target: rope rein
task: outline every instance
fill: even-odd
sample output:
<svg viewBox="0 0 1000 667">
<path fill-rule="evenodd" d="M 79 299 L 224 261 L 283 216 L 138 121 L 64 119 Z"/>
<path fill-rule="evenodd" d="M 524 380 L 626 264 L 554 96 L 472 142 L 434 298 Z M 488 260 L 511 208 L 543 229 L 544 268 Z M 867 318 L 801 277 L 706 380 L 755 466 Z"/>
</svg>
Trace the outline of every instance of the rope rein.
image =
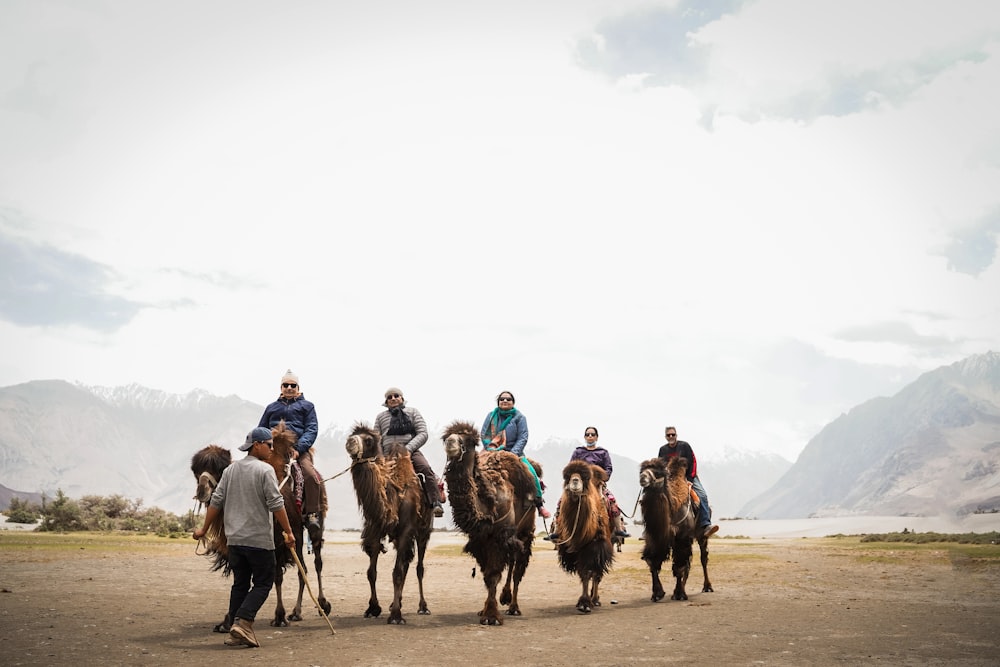
<svg viewBox="0 0 1000 667">
<path fill-rule="evenodd" d="M 583 503 L 579 501 L 577 503 L 577 509 L 576 516 L 573 523 L 573 530 L 567 539 L 552 543 L 556 546 L 560 546 L 570 542 L 573 538 L 576 532 L 579 525 L 579 520 L 581 509 Z"/>
<path fill-rule="evenodd" d="M 345 474 L 350 471 L 354 467 L 362 463 L 371 463 L 377 460 L 377 456 L 373 456 L 371 457 L 354 461 L 346 468 L 340 472 L 328 478 L 322 480 L 323 483 L 330 481 L 339 477 Z"/>
</svg>

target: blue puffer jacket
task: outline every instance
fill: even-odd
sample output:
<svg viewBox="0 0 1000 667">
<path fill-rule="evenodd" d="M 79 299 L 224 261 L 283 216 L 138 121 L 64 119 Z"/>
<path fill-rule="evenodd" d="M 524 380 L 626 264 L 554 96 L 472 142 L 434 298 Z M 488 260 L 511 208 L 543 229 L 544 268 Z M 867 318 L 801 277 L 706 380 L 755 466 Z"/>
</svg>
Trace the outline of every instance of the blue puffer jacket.
<svg viewBox="0 0 1000 667">
<path fill-rule="evenodd" d="M 290 399 L 280 398 L 267 406 L 261 418 L 259 426 L 274 428 L 283 419 L 288 427 L 295 431 L 298 437 L 295 447 L 296 451 L 302 454 L 309 450 L 313 445 L 318 434 L 318 421 L 313 403 L 307 400 L 301 395 Z"/>
</svg>

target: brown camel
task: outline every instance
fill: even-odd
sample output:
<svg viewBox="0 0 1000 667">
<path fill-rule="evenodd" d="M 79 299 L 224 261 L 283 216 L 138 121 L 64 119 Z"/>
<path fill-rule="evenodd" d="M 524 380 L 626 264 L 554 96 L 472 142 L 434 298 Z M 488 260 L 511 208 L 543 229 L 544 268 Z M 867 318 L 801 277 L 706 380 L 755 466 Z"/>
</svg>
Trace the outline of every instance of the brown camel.
<svg viewBox="0 0 1000 667">
<path fill-rule="evenodd" d="M 296 538 L 295 550 L 305 569 L 302 551 L 304 527 L 302 515 L 296 497 L 302 486 L 300 473 L 296 476 L 297 466 L 291 466 L 291 453 L 297 435 L 281 421 L 272 431 L 273 449 L 268 463 L 274 467 L 280 486 L 290 526 Z M 225 469 L 231 462 L 230 451 L 216 445 L 209 445 L 192 456 L 191 469 L 197 481 L 196 500 L 206 506 Z M 288 622 L 302 620 L 301 611 L 305 581 L 300 574 L 297 600 L 291 615 L 287 615 L 283 604 L 282 586 L 285 567 L 296 567 L 292 553 L 285 544 L 280 526 L 274 521 L 276 570 L 275 575 L 276 609 L 271 626 L 288 627 Z M 223 515 L 221 511 L 214 524 L 210 526 L 205 538 L 206 555 L 213 558 L 213 571 L 221 569 L 226 577 L 230 573 Z M 324 595 L 322 585 L 322 556 L 323 528 L 322 523 L 318 526 L 309 526 L 308 531 L 313 547 L 314 562 L 318 585 L 318 602 L 328 616 L 332 608 Z M 225 619 L 212 629 L 217 632 L 228 633 L 233 621 L 227 612 Z"/>
<path fill-rule="evenodd" d="M 519 585 L 530 561 L 536 518 L 534 477 L 515 454 L 505 451 L 477 451 L 480 431 L 470 423 L 457 421 L 449 425 L 442 436 L 447 460 L 445 475 L 455 525 L 469 537 L 464 550 L 476 559 L 487 589 L 487 597 L 483 608 L 479 613 L 480 623 L 486 625 L 503 625 L 497 601 L 497 587 L 506 568 L 507 572 L 506 582 L 499 599 L 499 604 L 508 606 L 505 614 L 521 616 L 517 597 Z M 542 471 L 538 462 L 530 461 L 541 479 Z"/>
<path fill-rule="evenodd" d="M 362 548 L 371 561 L 366 574 L 370 585 L 370 599 L 364 617 L 378 617 L 382 611 L 376 595 L 377 561 L 383 550 L 382 540 L 388 537 L 396 550 L 396 560 L 393 572 L 394 593 L 387 622 L 391 624 L 405 624 L 401 611 L 403 590 L 409 567 L 416 548 L 419 597 L 418 614 L 430 614 L 423 591 L 424 558 L 433 523 L 433 511 L 423 492 L 421 483 L 414 470 L 410 456 L 404 446 L 399 446 L 387 457 L 383 456 L 379 432 L 360 422 L 354 428 L 346 443 L 346 449 L 352 460 L 351 471 L 356 495 L 364 516 L 364 525 L 361 537 Z"/>
<path fill-rule="evenodd" d="M 708 539 L 696 528 L 697 510 L 693 503 L 690 483 L 686 478 L 688 461 L 682 457 L 672 457 L 668 462 L 655 458 L 643 462 L 640 467 L 641 504 L 644 520 L 644 546 L 642 556 L 649 566 L 652 579 L 652 602 L 658 602 L 665 594 L 659 576 L 662 563 L 672 556 L 672 572 L 676 580 L 672 600 L 688 600 L 685 588 L 690 569 L 693 541 L 697 539 L 700 549 L 704 579 L 703 592 L 713 592 L 708 573 Z"/>
<path fill-rule="evenodd" d="M 582 613 L 590 613 L 594 607 L 601 606 L 598 589 L 603 576 L 609 571 L 614 559 L 614 552 L 611 541 L 612 528 L 607 501 L 602 488 L 607 479 L 606 472 L 601 468 L 578 459 L 570 461 L 563 470 L 563 491 L 553 532 L 559 536 L 556 542 L 559 563 L 566 572 L 579 575 L 582 591 L 575 608 Z"/>
</svg>

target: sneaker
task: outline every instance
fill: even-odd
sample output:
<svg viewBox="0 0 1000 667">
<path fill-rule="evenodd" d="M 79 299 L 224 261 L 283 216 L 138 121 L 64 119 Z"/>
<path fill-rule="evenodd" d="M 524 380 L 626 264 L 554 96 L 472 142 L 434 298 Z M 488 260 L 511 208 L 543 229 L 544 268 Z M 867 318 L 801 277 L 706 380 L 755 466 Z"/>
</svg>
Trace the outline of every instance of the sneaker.
<svg viewBox="0 0 1000 667">
<path fill-rule="evenodd" d="M 230 632 L 231 638 L 247 646 L 255 648 L 259 647 L 259 642 L 257 641 L 253 631 L 253 622 L 238 617 L 231 627 Z"/>
<path fill-rule="evenodd" d="M 631 535 L 626 531 L 622 529 L 618 529 L 614 531 L 614 535 L 620 537 L 624 538 L 631 537 Z"/>
<path fill-rule="evenodd" d="M 548 519 L 551 518 L 551 513 L 543 506 L 539 506 L 538 511 L 539 515 L 544 519 Z"/>
<path fill-rule="evenodd" d="M 701 527 L 704 531 L 703 537 L 707 538 L 710 537 L 720 530 L 718 525 L 709 525 Z"/>
<path fill-rule="evenodd" d="M 440 518 L 444 516 L 444 511 L 442 506 L 439 502 L 434 504 L 433 511 L 434 517 Z"/>
<path fill-rule="evenodd" d="M 558 538 L 558 536 L 555 532 L 548 534 L 544 537 L 543 536 L 543 540 L 548 541 L 556 541 Z"/>
</svg>

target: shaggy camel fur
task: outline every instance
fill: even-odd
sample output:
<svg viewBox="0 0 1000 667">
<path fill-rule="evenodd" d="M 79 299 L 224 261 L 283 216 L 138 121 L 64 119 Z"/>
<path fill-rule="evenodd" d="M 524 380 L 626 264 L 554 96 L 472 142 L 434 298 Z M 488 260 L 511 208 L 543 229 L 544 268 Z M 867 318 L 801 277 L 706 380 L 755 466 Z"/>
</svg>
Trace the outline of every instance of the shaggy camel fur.
<svg viewBox="0 0 1000 667">
<path fill-rule="evenodd" d="M 362 549 L 369 556 L 370 562 L 367 575 L 370 586 L 370 599 L 364 617 L 378 617 L 382 610 L 376 595 L 377 561 L 383 550 L 382 540 L 387 537 L 396 549 L 396 560 L 393 572 L 394 593 L 387 622 L 391 624 L 405 624 L 401 611 L 403 590 L 408 570 L 416 547 L 419 597 L 418 614 L 430 614 L 423 590 L 424 558 L 433 523 L 433 511 L 428 503 L 406 448 L 400 445 L 387 457 L 383 456 L 379 433 L 368 425 L 359 423 L 354 428 L 346 443 L 346 449 L 352 460 L 351 470 L 356 496 L 364 516 L 364 525 L 361 537 Z"/>
<path fill-rule="evenodd" d="M 582 613 L 590 613 L 594 607 L 601 606 L 598 588 L 603 577 L 610 569 L 614 559 L 614 552 L 611 541 L 612 528 L 606 499 L 602 488 L 607 479 L 605 470 L 582 460 L 572 460 L 563 469 L 563 491 L 553 532 L 561 537 L 556 543 L 559 563 L 566 572 L 579 575 L 582 591 L 575 608 Z"/>
<path fill-rule="evenodd" d="M 534 477 L 517 456 L 507 451 L 476 451 L 480 441 L 479 430 L 469 422 L 456 421 L 449 425 L 442 436 L 447 460 L 445 475 L 455 525 L 469 537 L 463 551 L 472 555 L 479 565 L 487 591 L 484 607 L 479 611 L 480 623 L 486 625 L 503 625 L 495 592 L 506 568 L 506 582 L 499 599 L 500 605 L 507 605 L 506 615 L 522 615 L 517 598 L 519 585 L 530 561 L 536 518 Z M 541 479 L 542 471 L 538 463 L 530 461 Z"/>
<path fill-rule="evenodd" d="M 273 449 L 268 463 L 274 468 L 279 483 L 290 525 L 296 538 L 295 550 L 305 570 L 303 555 L 303 518 L 297 503 L 291 465 L 291 453 L 297 435 L 281 421 L 272 431 Z M 196 500 L 207 506 L 224 470 L 231 462 L 231 452 L 216 445 L 208 445 L 192 457 L 191 468 L 197 482 Z M 285 628 L 290 622 L 302 620 L 301 612 L 305 581 L 300 574 L 297 600 L 291 614 L 287 616 L 282 597 L 282 587 L 285 567 L 294 566 L 292 553 L 285 544 L 280 526 L 274 521 L 276 572 L 275 578 L 276 610 L 270 625 Z M 206 555 L 213 558 L 213 571 L 222 570 L 227 577 L 230 573 L 223 515 L 221 511 L 214 525 L 210 527 L 205 539 Z M 322 586 L 322 556 L 323 528 L 322 523 L 318 526 L 309 526 L 308 530 L 313 547 L 314 563 L 318 585 L 318 602 L 328 616 L 333 606 L 325 599 Z M 228 633 L 233 621 L 227 612 L 225 619 L 213 628 L 214 632 Z"/>
<path fill-rule="evenodd" d="M 692 501 L 690 483 L 686 478 L 687 460 L 682 457 L 672 457 L 668 463 L 659 458 L 647 460 L 640 465 L 641 506 L 645 523 L 644 530 L 645 545 L 642 554 L 649 567 L 652 579 L 652 602 L 658 602 L 665 594 L 659 576 L 662 563 L 672 556 L 672 573 L 676 580 L 675 587 L 671 600 L 688 600 L 685 588 L 691 565 L 693 539 L 698 540 L 704 577 L 703 592 L 713 592 L 708 573 L 708 538 L 696 530 L 697 512 Z"/>
</svg>

